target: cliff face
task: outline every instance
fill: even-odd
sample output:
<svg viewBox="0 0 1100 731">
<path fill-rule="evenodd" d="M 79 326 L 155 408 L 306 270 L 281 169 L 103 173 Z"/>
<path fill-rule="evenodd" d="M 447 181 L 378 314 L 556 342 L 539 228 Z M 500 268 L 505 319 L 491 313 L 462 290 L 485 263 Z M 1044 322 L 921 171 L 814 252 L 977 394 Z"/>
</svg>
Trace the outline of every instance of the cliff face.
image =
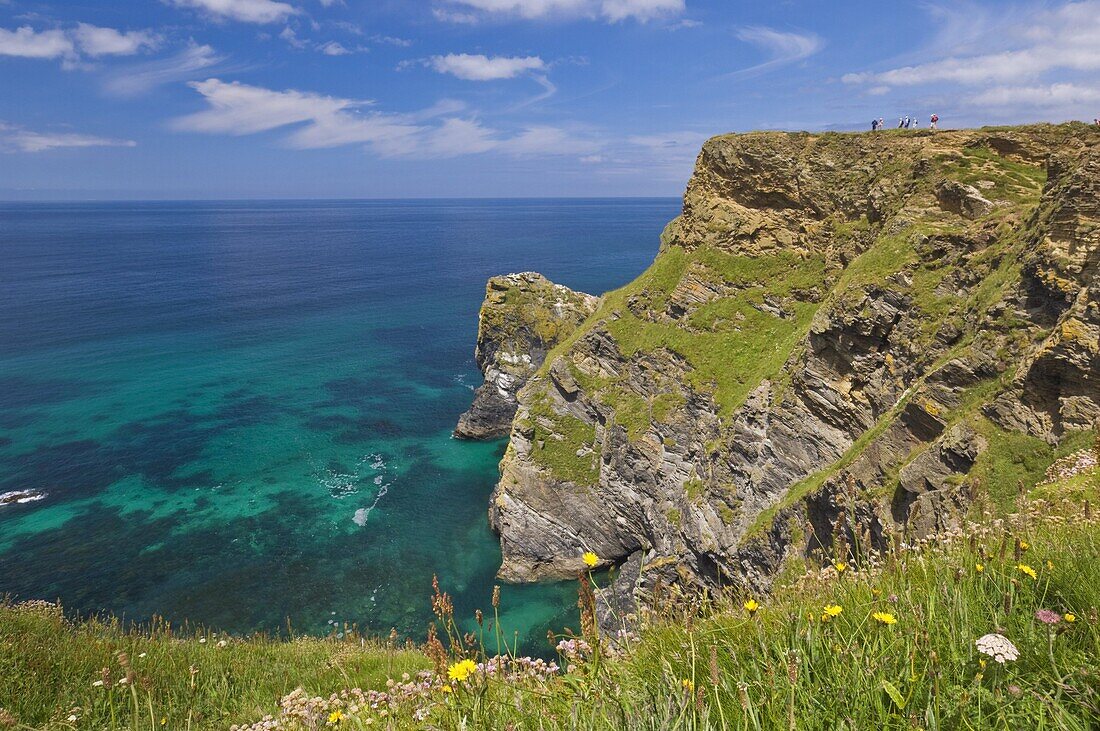
<svg viewBox="0 0 1100 731">
<path fill-rule="evenodd" d="M 486 380 L 477 390 L 471 408 L 461 416 L 454 433 L 458 438 L 489 439 L 507 436 L 517 407 L 516 394 L 541 365 L 548 351 L 577 328 L 579 324 L 596 309 L 598 298 L 554 284 L 540 274 L 527 272 L 491 278 L 486 289 L 486 297 L 481 308 L 475 359 Z"/>
<path fill-rule="evenodd" d="M 829 135 L 767 133 L 716 137 L 705 144 L 685 196 L 683 214 L 667 226 L 656 261 L 637 281 L 603 298 L 597 311 L 567 337 L 519 394 L 517 411 L 489 513 L 503 548 L 502 579 L 528 581 L 570 576 L 582 569 L 581 551 L 592 550 L 607 564 L 621 565 L 614 593 L 627 601 L 654 581 L 763 588 L 785 559 L 858 538 L 879 545 L 903 527 L 920 533 L 942 527 L 974 500 L 995 510 L 1034 480 L 1034 464 L 1012 461 L 1022 452 L 1047 460 L 1083 441 L 1100 413 L 1100 132 L 1082 124 L 968 131 Z"/>
</svg>

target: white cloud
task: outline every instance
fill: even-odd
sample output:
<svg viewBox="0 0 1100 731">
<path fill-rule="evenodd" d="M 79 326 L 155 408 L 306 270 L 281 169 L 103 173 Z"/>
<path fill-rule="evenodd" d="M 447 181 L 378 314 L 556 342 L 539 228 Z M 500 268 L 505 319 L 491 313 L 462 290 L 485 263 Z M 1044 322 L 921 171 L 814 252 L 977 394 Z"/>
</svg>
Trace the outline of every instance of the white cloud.
<svg viewBox="0 0 1100 731">
<path fill-rule="evenodd" d="M 970 99 L 973 105 L 1007 108 L 1012 107 L 1062 108 L 1100 103 L 1100 86 L 1083 86 L 1071 83 L 1054 83 L 1056 84 L 1022 87 L 1000 86 L 983 91 Z"/>
<path fill-rule="evenodd" d="M 148 31 L 137 31 L 121 32 L 111 28 L 99 27 L 81 22 L 73 33 L 76 44 L 85 55 L 92 57 L 111 55 L 133 55 L 145 49 L 155 49 L 160 43 L 159 37 Z"/>
<path fill-rule="evenodd" d="M 0 151 L 32 153 L 64 148 L 111 147 L 134 147 L 137 143 L 130 140 L 112 139 L 89 135 L 72 133 L 38 132 L 0 122 Z"/>
<path fill-rule="evenodd" d="M 0 28 L 0 55 L 39 59 L 51 59 L 74 55 L 75 51 L 73 41 L 63 30 L 48 30 L 36 33 L 30 26 L 24 26 L 12 31 Z"/>
<path fill-rule="evenodd" d="M 824 41 L 816 35 L 811 33 L 804 34 L 780 31 L 762 26 L 741 27 L 735 34 L 739 40 L 754 45 L 768 54 L 768 60 L 752 66 L 725 74 L 720 78 L 742 78 L 756 75 L 778 67 L 803 60 L 819 52 L 824 46 Z"/>
<path fill-rule="evenodd" d="M 164 84 L 194 79 L 202 72 L 209 73 L 209 69 L 225 61 L 226 57 L 220 55 L 209 45 L 192 45 L 173 56 L 123 68 L 108 77 L 103 86 L 107 92 L 119 96 L 134 96 L 145 92 Z"/>
<path fill-rule="evenodd" d="M 482 16 L 500 15 L 531 19 L 550 17 L 577 17 L 598 18 L 611 22 L 617 22 L 629 19 L 645 21 L 664 16 L 674 15 L 683 12 L 685 8 L 684 0 L 449 0 L 450 4 L 465 7 L 467 12 L 452 11 L 445 8 L 435 8 L 435 14 L 438 19 L 450 22 L 466 23 L 475 22 Z"/>
<path fill-rule="evenodd" d="M 39 59 L 64 59 L 68 67 L 76 66 L 81 56 L 92 58 L 112 55 L 117 56 L 133 55 L 143 50 L 150 50 L 159 46 L 161 38 L 148 30 L 123 32 L 112 28 L 100 27 L 80 22 L 74 30 L 53 29 L 37 32 L 29 26 L 20 27 L 13 31 L 0 28 L 0 55 Z"/>
<path fill-rule="evenodd" d="M 1100 72 L 1100 1 L 1087 0 L 1083 2 L 1071 2 L 1052 10 L 1043 9 L 1017 21 L 1015 25 L 997 33 L 986 33 L 976 45 L 982 52 L 969 55 L 950 55 L 924 63 L 895 68 L 879 72 L 860 72 L 844 75 L 843 81 L 850 84 L 865 84 L 883 86 L 912 86 L 936 83 L 951 83 L 965 85 L 1006 84 L 1037 79 L 1047 72 L 1058 70 L 1085 72 Z"/>
<path fill-rule="evenodd" d="M 354 52 L 336 41 L 329 41 L 318 46 L 316 49 L 325 55 L 334 56 L 350 55 Z"/>
<path fill-rule="evenodd" d="M 465 54 L 449 54 L 445 56 L 434 56 L 429 59 L 429 65 L 439 73 L 449 74 L 463 80 L 480 81 L 496 80 L 513 78 L 529 71 L 543 70 L 546 66 L 542 59 L 536 56 L 520 57 L 489 56 Z"/>
<path fill-rule="evenodd" d="M 596 141 L 578 137 L 555 127 L 528 127 L 512 135 L 486 127 L 475 119 L 450 116 L 461 109 L 460 105 L 446 100 L 420 113 L 402 114 L 371 111 L 372 101 L 347 99 L 294 90 L 278 91 L 215 79 L 190 84 L 206 101 L 208 109 L 174 120 L 172 127 L 180 131 L 241 136 L 289 128 L 283 144 L 296 149 L 318 149 L 360 144 L 378 155 L 434 158 L 483 153 L 493 151 L 516 156 L 573 154 L 594 151 L 599 146 Z"/>
<path fill-rule="evenodd" d="M 282 22 L 291 16 L 301 13 L 299 9 L 289 4 L 275 0 L 166 0 L 175 6 L 191 8 L 202 11 L 218 19 L 228 19 L 251 23 L 264 24 Z"/>
</svg>

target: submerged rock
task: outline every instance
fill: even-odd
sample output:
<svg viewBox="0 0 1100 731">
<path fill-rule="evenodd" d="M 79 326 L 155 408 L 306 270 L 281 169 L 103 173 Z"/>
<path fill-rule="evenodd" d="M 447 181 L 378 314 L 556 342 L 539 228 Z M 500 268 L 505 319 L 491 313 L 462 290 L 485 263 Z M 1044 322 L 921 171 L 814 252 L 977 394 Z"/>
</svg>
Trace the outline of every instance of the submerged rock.
<svg viewBox="0 0 1100 731">
<path fill-rule="evenodd" d="M 517 393 L 542 364 L 547 352 L 567 337 L 597 308 L 598 298 L 553 283 L 539 274 L 529 272 L 496 277 L 489 280 L 479 318 L 479 329 L 475 358 L 484 375 L 484 383 L 476 390 L 473 405 L 460 418 L 454 433 L 456 437 L 472 439 L 489 439 L 508 436 L 517 404 Z"/>
<path fill-rule="evenodd" d="M 47 497 L 46 493 L 35 490 L 21 490 L 0 494 L 0 507 L 8 505 L 31 503 L 45 499 Z"/>
</svg>

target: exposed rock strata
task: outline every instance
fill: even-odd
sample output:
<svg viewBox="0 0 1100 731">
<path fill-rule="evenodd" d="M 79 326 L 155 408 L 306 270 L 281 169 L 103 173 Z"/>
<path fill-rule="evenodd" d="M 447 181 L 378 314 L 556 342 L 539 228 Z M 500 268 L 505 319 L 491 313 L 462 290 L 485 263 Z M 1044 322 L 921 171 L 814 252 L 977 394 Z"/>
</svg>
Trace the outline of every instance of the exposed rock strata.
<svg viewBox="0 0 1100 731">
<path fill-rule="evenodd" d="M 591 549 L 607 564 L 624 566 L 610 595 L 621 608 L 659 583 L 765 588 L 786 560 L 819 551 L 842 552 L 857 543 L 881 546 L 897 531 L 929 532 L 953 521 L 972 500 L 993 501 L 1004 486 L 982 485 L 980 475 L 997 474 L 993 444 L 1010 437 L 1054 446 L 1100 419 L 1100 131 L 1078 125 L 895 135 L 756 134 L 718 137 L 706 142 L 685 196 L 683 214 L 667 226 L 655 264 L 630 286 L 606 298 L 565 347 L 535 373 L 522 391 L 489 516 L 503 547 L 502 579 L 524 581 L 569 577 L 582 569 L 581 552 Z"/>
<path fill-rule="evenodd" d="M 475 359 L 484 376 L 484 383 L 476 390 L 473 405 L 460 418 L 454 433 L 458 438 L 489 439 L 507 436 L 517 407 L 516 394 L 541 365 L 548 351 L 574 331 L 577 326 L 596 309 L 598 298 L 552 283 L 540 274 L 528 272 L 497 277 L 489 280 L 479 318 L 479 328 Z"/>
</svg>

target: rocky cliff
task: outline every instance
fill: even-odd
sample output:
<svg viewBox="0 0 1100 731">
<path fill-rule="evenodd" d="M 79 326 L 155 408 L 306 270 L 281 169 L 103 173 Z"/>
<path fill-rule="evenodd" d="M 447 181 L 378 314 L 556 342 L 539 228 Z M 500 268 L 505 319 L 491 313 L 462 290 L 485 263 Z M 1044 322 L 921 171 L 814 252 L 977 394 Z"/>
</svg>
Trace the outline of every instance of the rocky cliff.
<svg viewBox="0 0 1100 731">
<path fill-rule="evenodd" d="M 484 376 L 484 383 L 477 389 L 472 407 L 461 416 L 454 433 L 458 438 L 489 439 L 508 436 L 517 407 L 517 393 L 542 364 L 547 352 L 568 335 L 596 309 L 598 298 L 552 283 L 540 274 L 529 272 L 490 278 L 486 290 L 486 296 L 480 311 L 475 359 Z"/>
<path fill-rule="evenodd" d="M 665 230 L 655 263 L 635 282 L 602 298 L 597 311 L 566 337 L 518 393 L 518 407 L 489 515 L 503 547 L 502 579 L 528 581 L 574 576 L 587 549 L 619 568 L 614 589 L 625 604 L 655 583 L 765 588 L 786 561 L 813 554 L 842 555 L 857 541 L 879 546 L 895 533 L 934 531 L 965 511 L 1006 509 L 1056 457 L 1089 442 L 1100 409 L 1100 131 L 1080 124 L 1018 128 L 849 135 L 765 133 L 716 137 L 703 146 L 679 216 Z"/>
</svg>

